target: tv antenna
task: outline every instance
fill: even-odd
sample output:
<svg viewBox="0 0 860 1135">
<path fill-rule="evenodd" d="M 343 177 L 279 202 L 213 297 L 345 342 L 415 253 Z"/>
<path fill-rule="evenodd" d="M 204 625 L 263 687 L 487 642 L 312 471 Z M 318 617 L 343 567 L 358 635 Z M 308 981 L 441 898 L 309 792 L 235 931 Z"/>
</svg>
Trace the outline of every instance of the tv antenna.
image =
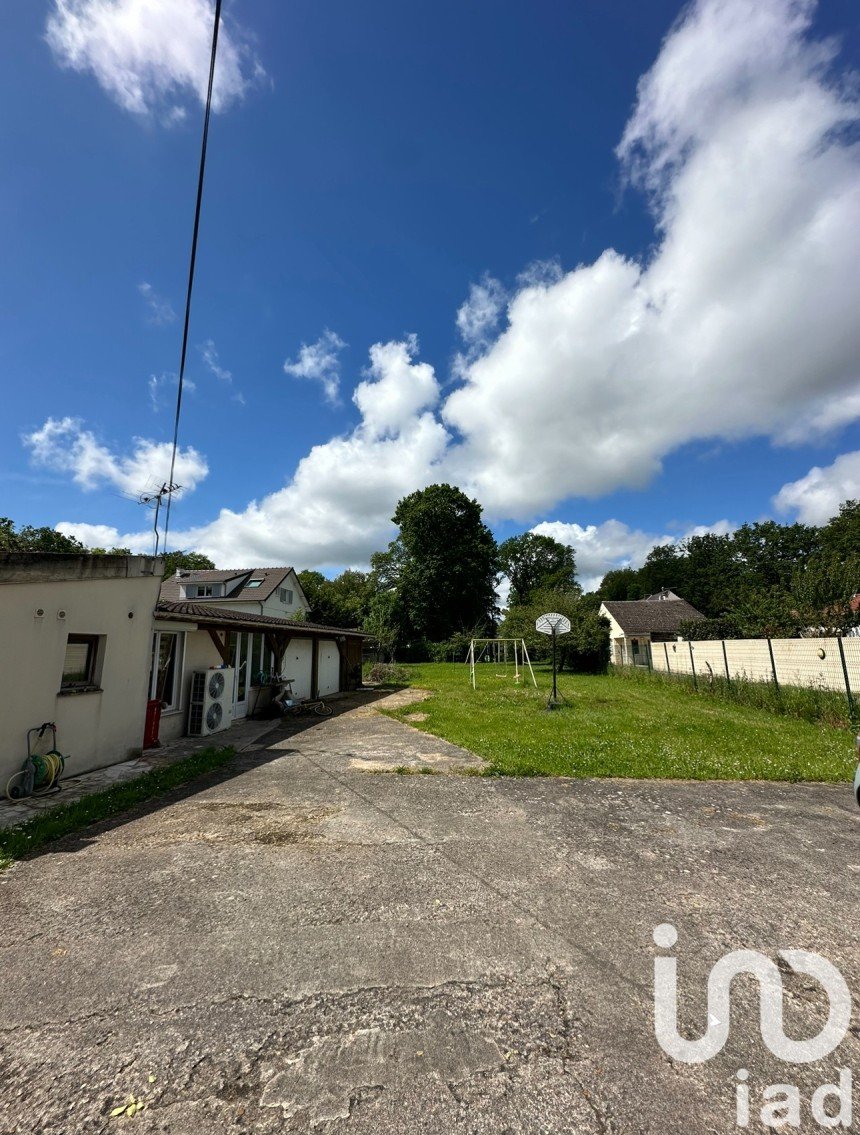
<svg viewBox="0 0 860 1135">
<path fill-rule="evenodd" d="M 154 555 L 158 557 L 159 545 L 159 515 L 163 501 L 183 487 L 172 482 L 163 482 L 159 489 L 141 493 L 137 498 L 139 503 L 154 510 L 154 521 L 153 525 L 154 541 Z"/>
</svg>

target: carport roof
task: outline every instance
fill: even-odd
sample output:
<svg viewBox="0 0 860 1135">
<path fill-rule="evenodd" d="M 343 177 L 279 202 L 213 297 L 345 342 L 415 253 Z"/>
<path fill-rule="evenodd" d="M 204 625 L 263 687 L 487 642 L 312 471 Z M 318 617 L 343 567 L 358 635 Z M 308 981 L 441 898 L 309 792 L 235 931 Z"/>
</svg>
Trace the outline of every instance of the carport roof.
<svg viewBox="0 0 860 1135">
<path fill-rule="evenodd" d="M 374 637 L 356 629 L 334 627 L 301 620 L 288 620 L 275 617 L 225 609 L 221 606 L 217 609 L 191 601 L 160 601 L 155 608 L 156 619 L 192 622 L 209 627 L 230 627 L 234 629 L 252 629 L 309 632 L 315 635 L 327 635 L 333 637 L 342 635 L 361 638 Z"/>
</svg>

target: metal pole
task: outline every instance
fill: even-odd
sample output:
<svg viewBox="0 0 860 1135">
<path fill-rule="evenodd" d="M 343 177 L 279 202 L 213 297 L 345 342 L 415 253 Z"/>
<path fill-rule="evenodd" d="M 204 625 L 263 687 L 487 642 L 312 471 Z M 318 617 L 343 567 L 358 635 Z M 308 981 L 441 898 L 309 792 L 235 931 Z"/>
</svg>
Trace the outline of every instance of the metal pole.
<svg viewBox="0 0 860 1135">
<path fill-rule="evenodd" d="M 667 674 L 671 674 L 668 651 L 668 646 L 666 642 L 664 642 L 664 649 L 666 660 L 666 668 Z"/>
<path fill-rule="evenodd" d="M 692 640 L 688 640 L 688 644 L 691 664 L 691 668 L 693 680 L 694 688 L 698 688 L 697 678 L 695 670 L 693 651 Z"/>
<path fill-rule="evenodd" d="M 778 696 L 780 693 L 780 689 L 777 674 L 773 649 L 772 646 L 772 641 L 769 636 L 766 641 L 767 641 L 769 652 L 772 669 L 774 686 Z"/>
<path fill-rule="evenodd" d="M 852 728 L 857 728 L 857 720 L 856 707 L 850 685 L 848 670 L 841 636 L 837 636 L 837 641 L 843 673 L 845 683 L 847 702 L 849 710 L 850 720 Z"/>
<path fill-rule="evenodd" d="M 557 684 L 557 654 L 556 650 L 557 636 L 555 626 L 552 629 L 552 648 L 553 670 L 553 685 L 550 706 L 551 707 L 558 701 Z"/>
<path fill-rule="evenodd" d="M 725 640 L 721 640 L 722 649 L 724 660 L 726 675 L 727 683 L 730 684 L 731 680 L 727 655 Z"/>
</svg>

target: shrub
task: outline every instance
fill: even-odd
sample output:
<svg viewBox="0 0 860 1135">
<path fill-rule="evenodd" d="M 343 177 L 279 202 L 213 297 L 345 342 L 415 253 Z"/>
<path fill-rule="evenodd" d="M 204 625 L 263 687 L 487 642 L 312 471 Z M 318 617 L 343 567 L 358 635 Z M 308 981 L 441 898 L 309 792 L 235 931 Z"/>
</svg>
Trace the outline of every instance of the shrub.
<svg viewBox="0 0 860 1135">
<path fill-rule="evenodd" d="M 405 685 L 408 681 L 408 675 L 405 667 L 391 663 L 382 663 L 378 662 L 367 667 L 364 676 L 364 680 L 373 684 L 386 685 Z"/>
</svg>

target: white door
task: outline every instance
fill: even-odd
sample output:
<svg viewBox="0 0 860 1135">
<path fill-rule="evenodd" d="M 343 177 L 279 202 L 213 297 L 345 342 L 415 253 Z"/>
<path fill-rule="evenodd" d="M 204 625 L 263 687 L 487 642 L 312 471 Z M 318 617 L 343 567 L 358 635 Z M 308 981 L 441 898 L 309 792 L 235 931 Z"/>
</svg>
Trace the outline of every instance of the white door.
<svg viewBox="0 0 860 1135">
<path fill-rule="evenodd" d="M 248 695 L 250 684 L 251 653 L 252 635 L 243 632 L 235 635 L 234 660 L 235 674 L 233 716 L 234 720 L 247 717 L 248 707 Z"/>
<path fill-rule="evenodd" d="M 309 698 L 311 693 L 312 641 L 305 639 L 292 639 L 285 651 L 281 667 L 281 673 L 286 678 L 292 679 L 292 687 L 295 697 Z"/>
<path fill-rule="evenodd" d="M 340 688 L 340 654 L 336 642 L 323 640 L 319 644 L 319 666 L 318 670 L 319 696 L 323 697 L 338 692 Z"/>
</svg>

